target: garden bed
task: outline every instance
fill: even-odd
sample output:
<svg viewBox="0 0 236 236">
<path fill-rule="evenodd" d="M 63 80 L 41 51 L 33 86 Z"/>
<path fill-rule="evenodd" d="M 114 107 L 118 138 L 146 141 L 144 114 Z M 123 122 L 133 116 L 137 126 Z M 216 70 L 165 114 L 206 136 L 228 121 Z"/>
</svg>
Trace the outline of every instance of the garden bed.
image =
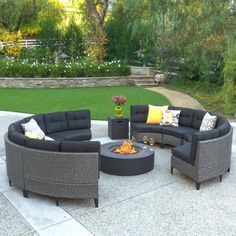
<svg viewBox="0 0 236 236">
<path fill-rule="evenodd" d="M 54 78 L 63 77 L 69 78 L 78 77 L 113 76 L 125 76 L 130 75 L 130 67 L 124 63 L 120 61 L 114 61 L 106 62 L 99 64 L 94 63 L 90 61 L 85 60 L 77 61 L 62 61 L 54 63 L 48 63 L 40 62 L 36 60 L 26 60 L 2 59 L 0 62 L 0 77 L 9 77 L 32 78 L 47 78 L 49 77 Z"/>
</svg>

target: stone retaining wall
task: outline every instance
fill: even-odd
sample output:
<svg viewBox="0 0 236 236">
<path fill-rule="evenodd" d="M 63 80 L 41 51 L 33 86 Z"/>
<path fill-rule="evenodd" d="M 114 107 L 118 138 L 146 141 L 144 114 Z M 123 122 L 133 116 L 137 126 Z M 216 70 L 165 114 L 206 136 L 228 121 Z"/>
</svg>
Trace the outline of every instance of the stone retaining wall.
<svg viewBox="0 0 236 236">
<path fill-rule="evenodd" d="M 71 78 L 0 78 L 0 87 L 11 88 L 57 88 L 68 87 L 66 88 L 75 87 L 94 87 L 113 86 L 117 86 L 134 85 L 138 77 L 136 76 L 123 76 L 119 77 L 93 77 Z"/>
<path fill-rule="evenodd" d="M 155 76 L 155 68 L 153 67 L 148 67 L 134 66 L 130 66 L 131 72 L 131 74 L 136 75 L 151 76 Z"/>
</svg>

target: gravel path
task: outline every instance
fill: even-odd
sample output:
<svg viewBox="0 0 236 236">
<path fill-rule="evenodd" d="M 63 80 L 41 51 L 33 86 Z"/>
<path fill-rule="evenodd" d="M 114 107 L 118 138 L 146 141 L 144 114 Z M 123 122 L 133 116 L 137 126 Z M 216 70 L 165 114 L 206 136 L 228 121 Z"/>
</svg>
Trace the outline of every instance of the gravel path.
<svg viewBox="0 0 236 236">
<path fill-rule="evenodd" d="M 171 103 L 171 104 L 175 106 L 186 107 L 196 109 L 206 110 L 203 107 L 197 100 L 190 96 L 181 92 L 170 90 L 166 88 L 162 87 L 152 87 L 150 88 L 145 88 L 152 91 L 157 92 L 161 94 L 167 98 Z"/>
</svg>

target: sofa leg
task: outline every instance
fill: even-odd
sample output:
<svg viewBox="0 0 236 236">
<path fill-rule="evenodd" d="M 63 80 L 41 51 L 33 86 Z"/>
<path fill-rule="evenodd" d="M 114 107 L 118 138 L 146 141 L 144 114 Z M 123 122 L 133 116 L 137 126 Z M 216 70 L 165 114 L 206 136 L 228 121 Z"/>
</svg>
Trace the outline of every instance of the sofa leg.
<svg viewBox="0 0 236 236">
<path fill-rule="evenodd" d="M 196 182 L 196 190 L 199 190 L 200 188 L 201 183 Z"/>
<path fill-rule="evenodd" d="M 10 179 L 9 180 L 9 186 L 12 186 L 12 183 Z"/>
<path fill-rule="evenodd" d="M 162 143 L 160 143 L 160 148 L 163 149 L 164 149 L 164 144 Z"/>
<path fill-rule="evenodd" d="M 98 199 L 94 199 L 94 203 L 96 208 L 98 208 Z"/>
<path fill-rule="evenodd" d="M 173 174 L 174 167 L 171 167 L 171 174 Z"/>
<path fill-rule="evenodd" d="M 55 199 L 56 205 L 57 206 L 59 206 L 59 199 L 57 198 Z"/>
<path fill-rule="evenodd" d="M 227 171 L 230 172 L 230 166 Z"/>
<path fill-rule="evenodd" d="M 30 197 L 29 196 L 29 191 L 28 191 L 24 189 L 23 190 L 23 196 L 26 198 Z"/>
<path fill-rule="evenodd" d="M 220 182 L 222 182 L 222 176 L 224 175 L 220 175 L 219 178 L 220 178 Z"/>
</svg>

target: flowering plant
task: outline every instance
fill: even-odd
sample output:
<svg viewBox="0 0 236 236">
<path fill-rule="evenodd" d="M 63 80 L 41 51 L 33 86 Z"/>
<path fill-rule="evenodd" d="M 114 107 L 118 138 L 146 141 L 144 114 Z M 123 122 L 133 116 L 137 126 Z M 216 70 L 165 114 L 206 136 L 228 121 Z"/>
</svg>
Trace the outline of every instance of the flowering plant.
<svg viewBox="0 0 236 236">
<path fill-rule="evenodd" d="M 112 102 L 113 102 L 118 106 L 120 106 L 124 104 L 128 101 L 126 97 L 122 96 L 112 96 Z"/>
</svg>

